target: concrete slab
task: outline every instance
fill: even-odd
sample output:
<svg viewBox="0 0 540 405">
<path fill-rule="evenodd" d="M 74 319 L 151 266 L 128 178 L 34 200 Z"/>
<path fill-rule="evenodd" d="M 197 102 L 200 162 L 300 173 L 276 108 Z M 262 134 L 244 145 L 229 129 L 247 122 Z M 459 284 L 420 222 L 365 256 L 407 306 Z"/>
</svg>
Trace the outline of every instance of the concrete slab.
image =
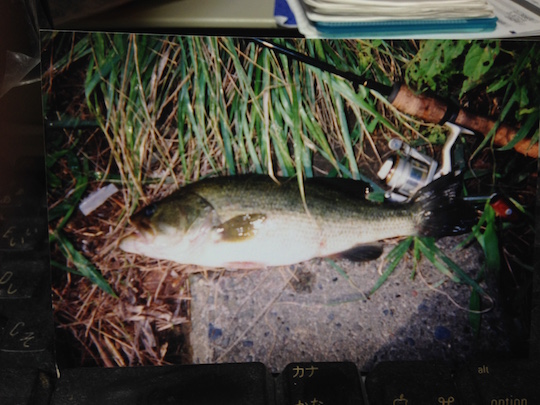
<svg viewBox="0 0 540 405">
<path fill-rule="evenodd" d="M 276 373 L 292 361 L 354 361 L 361 370 L 368 371 L 374 363 L 383 360 L 441 359 L 462 360 L 481 351 L 507 350 L 507 339 L 499 323 L 500 313 L 496 306 L 484 316 L 480 338 L 475 340 L 469 321 L 470 287 L 451 282 L 424 259 L 412 280 L 413 262 L 410 258 L 397 268 L 384 285 L 368 299 L 365 294 L 376 282 L 383 268 L 382 259 L 365 263 L 353 263 L 343 260 L 332 263 L 321 258 L 293 266 L 253 271 L 225 271 L 191 276 L 191 308 L 192 330 L 190 337 L 194 363 L 238 362 L 261 361 Z M 449 256 L 470 274 L 475 274 L 482 264 L 482 254 L 477 245 L 473 246 Z M 444 238 L 440 244 L 446 252 L 457 243 L 457 238 Z M 493 298 L 497 292 L 490 286 L 482 284 Z"/>
</svg>

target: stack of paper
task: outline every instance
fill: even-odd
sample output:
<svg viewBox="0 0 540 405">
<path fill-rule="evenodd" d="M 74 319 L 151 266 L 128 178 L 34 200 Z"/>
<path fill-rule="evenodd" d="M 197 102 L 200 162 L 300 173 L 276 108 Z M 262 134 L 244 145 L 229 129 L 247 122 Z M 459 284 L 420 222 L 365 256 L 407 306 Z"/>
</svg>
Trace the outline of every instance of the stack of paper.
<svg viewBox="0 0 540 405">
<path fill-rule="evenodd" d="M 289 27 L 295 27 L 307 38 L 373 38 L 377 37 L 388 38 L 468 38 L 504 38 L 532 36 L 540 36 L 540 0 L 360 0 L 276 0 L 275 14 L 277 23 Z"/>
<path fill-rule="evenodd" d="M 497 19 L 492 8 L 487 0 L 367 0 L 287 0 L 302 33 L 311 37 L 321 35 L 327 37 L 355 37 L 367 34 L 371 36 L 383 36 L 453 33 L 460 32 L 467 33 L 489 31 L 495 30 Z"/>
</svg>

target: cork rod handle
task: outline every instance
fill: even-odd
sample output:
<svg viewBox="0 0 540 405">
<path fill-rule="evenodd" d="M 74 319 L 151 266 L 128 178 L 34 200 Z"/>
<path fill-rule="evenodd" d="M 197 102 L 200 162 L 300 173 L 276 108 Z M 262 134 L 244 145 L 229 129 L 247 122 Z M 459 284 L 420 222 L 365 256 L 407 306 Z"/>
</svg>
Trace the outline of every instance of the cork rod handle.
<svg viewBox="0 0 540 405">
<path fill-rule="evenodd" d="M 401 84 L 394 93 L 389 98 L 393 106 L 402 112 L 411 115 L 428 122 L 437 123 L 442 123 L 449 121 L 455 124 L 486 136 L 496 124 L 496 121 L 490 118 L 479 116 L 462 109 L 457 109 L 454 111 L 450 111 L 447 103 L 439 99 L 425 95 L 417 95 L 405 85 Z M 494 138 L 495 145 L 500 146 L 506 146 L 516 135 L 517 129 L 502 123 L 497 128 Z M 514 144 L 514 149 L 518 152 L 528 157 L 539 158 L 538 142 L 533 144 L 529 139 L 524 139 Z"/>
</svg>

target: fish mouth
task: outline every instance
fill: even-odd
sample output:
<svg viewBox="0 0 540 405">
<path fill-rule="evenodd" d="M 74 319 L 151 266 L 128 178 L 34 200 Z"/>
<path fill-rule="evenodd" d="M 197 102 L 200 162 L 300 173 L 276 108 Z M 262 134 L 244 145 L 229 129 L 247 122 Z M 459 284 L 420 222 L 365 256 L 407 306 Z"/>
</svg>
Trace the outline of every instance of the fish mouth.
<svg viewBox="0 0 540 405">
<path fill-rule="evenodd" d="M 138 253 L 139 251 L 138 246 L 143 245 L 150 245 L 154 239 L 152 234 L 150 236 L 148 232 L 143 232 L 136 230 L 121 239 L 119 244 L 119 248 L 124 251 L 130 253 Z"/>
<path fill-rule="evenodd" d="M 154 240 L 156 236 L 156 231 L 149 220 L 146 217 L 136 214 L 129 219 L 131 232 L 120 240 L 119 247 L 123 251 L 131 253 L 139 253 L 140 247 L 150 245 Z"/>
</svg>

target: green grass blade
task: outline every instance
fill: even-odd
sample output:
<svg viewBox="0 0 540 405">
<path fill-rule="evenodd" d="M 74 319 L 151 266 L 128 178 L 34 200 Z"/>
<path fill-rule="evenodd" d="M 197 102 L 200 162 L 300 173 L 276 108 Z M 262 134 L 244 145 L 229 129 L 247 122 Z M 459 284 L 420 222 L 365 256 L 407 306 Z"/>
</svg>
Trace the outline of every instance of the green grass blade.
<svg viewBox="0 0 540 405">
<path fill-rule="evenodd" d="M 411 236 L 402 241 L 395 247 L 389 252 L 385 260 L 389 263 L 382 275 L 379 278 L 369 292 L 368 296 L 372 295 L 377 290 L 385 283 L 389 276 L 393 273 L 395 269 L 406 253 L 409 249 L 413 240 Z"/>
<path fill-rule="evenodd" d="M 106 280 L 90 261 L 78 251 L 76 250 L 71 242 L 59 232 L 55 232 L 55 240 L 63 254 L 67 258 L 73 263 L 79 273 L 83 276 L 88 278 L 91 282 L 95 284 L 101 289 L 112 296 L 117 297 L 117 296 Z"/>
<path fill-rule="evenodd" d="M 516 144 L 524 139 L 529 133 L 533 128 L 538 128 L 539 122 L 539 114 L 537 109 L 534 113 L 529 115 L 529 116 L 521 128 L 517 132 L 515 136 L 505 145 L 499 148 L 499 150 L 504 151 L 513 149 Z"/>
<path fill-rule="evenodd" d="M 447 256 L 436 246 L 433 238 L 422 237 L 415 237 L 415 242 L 424 256 L 439 270 L 453 280 L 462 282 L 470 286 L 480 294 L 485 295 L 485 293 L 476 281 L 472 279 L 469 275 Z"/>
</svg>

